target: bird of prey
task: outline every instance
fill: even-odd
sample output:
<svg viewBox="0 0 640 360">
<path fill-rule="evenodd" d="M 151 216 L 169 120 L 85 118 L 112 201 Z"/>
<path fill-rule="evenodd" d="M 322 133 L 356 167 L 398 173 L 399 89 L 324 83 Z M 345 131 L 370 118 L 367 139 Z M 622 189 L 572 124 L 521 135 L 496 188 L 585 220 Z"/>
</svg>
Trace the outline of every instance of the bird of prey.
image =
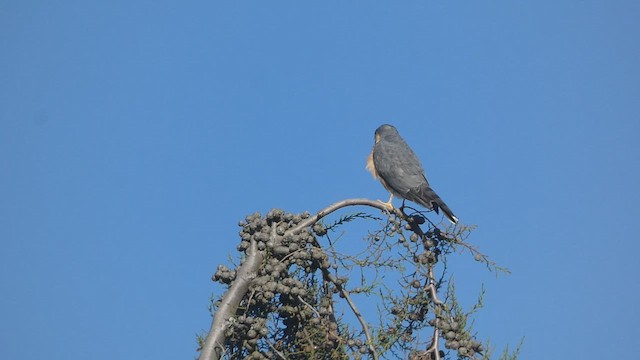
<svg viewBox="0 0 640 360">
<path fill-rule="evenodd" d="M 402 138 L 394 126 L 386 124 L 377 128 L 375 132 L 375 142 L 371 153 L 368 158 L 366 168 L 372 173 L 373 177 L 379 179 L 382 184 L 390 193 L 390 197 L 385 206 L 394 208 L 391 202 L 394 196 L 417 203 L 424 207 L 437 213 L 441 210 L 452 223 L 457 223 L 458 219 L 444 202 L 429 185 L 419 160 L 415 154 Z"/>
</svg>

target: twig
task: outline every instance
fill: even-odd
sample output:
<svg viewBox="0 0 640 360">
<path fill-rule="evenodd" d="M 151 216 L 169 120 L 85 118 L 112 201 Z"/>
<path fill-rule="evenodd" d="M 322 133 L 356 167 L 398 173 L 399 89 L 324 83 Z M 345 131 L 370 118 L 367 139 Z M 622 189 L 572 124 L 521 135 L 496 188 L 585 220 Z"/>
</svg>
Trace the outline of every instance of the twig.
<svg viewBox="0 0 640 360">
<path fill-rule="evenodd" d="M 434 285 L 435 279 L 433 271 L 433 266 L 429 264 L 428 269 L 428 273 L 429 285 L 427 286 L 431 296 L 432 300 L 436 306 L 441 307 L 445 304 L 438 298 L 436 286 Z M 433 339 L 432 343 L 427 350 L 427 353 L 431 352 L 435 355 L 432 357 L 436 360 L 440 360 L 439 343 L 439 333 L 438 324 L 436 323 L 434 327 L 434 332 Z"/>
<path fill-rule="evenodd" d="M 321 316 L 317 310 L 311 305 L 304 300 L 298 295 L 297 297 L 300 302 L 301 302 L 312 310 L 320 320 Z"/>
<path fill-rule="evenodd" d="M 435 280 L 433 272 L 433 268 L 431 265 L 428 267 L 428 271 L 429 285 L 427 286 L 430 292 L 431 297 L 433 301 L 436 305 L 442 306 L 445 304 L 438 298 L 437 294 L 437 290 L 434 284 Z"/>
<path fill-rule="evenodd" d="M 369 351 L 373 357 L 374 360 L 378 360 L 378 355 L 373 344 L 373 339 L 370 332 L 367 324 L 364 318 L 351 298 L 349 292 L 339 283 L 337 278 L 332 274 L 328 270 L 324 269 L 323 274 L 326 278 L 336 286 L 347 302 L 349 306 L 360 323 L 365 334 Z"/>
<path fill-rule="evenodd" d="M 433 339 L 432 343 L 426 351 L 427 353 L 431 353 L 430 352 L 434 354 L 434 360 L 440 360 L 439 341 L 439 329 L 435 326 L 434 325 L 434 330 Z"/>
<path fill-rule="evenodd" d="M 284 360 L 286 360 L 286 357 L 279 351 L 269 342 L 267 342 L 269 346 L 278 356 Z"/>
</svg>

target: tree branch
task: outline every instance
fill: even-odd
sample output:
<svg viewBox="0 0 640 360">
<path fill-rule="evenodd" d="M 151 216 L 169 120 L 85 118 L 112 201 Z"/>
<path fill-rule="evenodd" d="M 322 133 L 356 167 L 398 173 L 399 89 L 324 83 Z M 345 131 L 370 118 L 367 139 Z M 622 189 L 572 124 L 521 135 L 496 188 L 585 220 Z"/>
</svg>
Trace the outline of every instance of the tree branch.
<svg viewBox="0 0 640 360">
<path fill-rule="evenodd" d="M 355 206 L 360 205 L 373 207 L 389 213 L 389 210 L 384 203 L 378 200 L 374 200 L 359 198 L 361 199 L 350 199 L 339 201 L 319 211 L 313 216 L 302 221 L 296 226 L 286 231 L 289 233 L 296 233 L 307 227 L 311 226 L 324 217 L 341 208 L 349 206 Z M 399 212 L 396 208 L 393 212 Z"/>
<path fill-rule="evenodd" d="M 254 277 L 263 261 L 264 256 L 257 248 L 256 240 L 252 240 L 244 262 L 240 266 L 236 273 L 236 277 L 228 290 L 224 295 L 213 319 L 210 330 L 200 353 L 199 360 L 219 360 L 224 352 L 225 337 L 224 333 L 230 318 L 234 316 L 239 305 L 248 290 L 250 282 Z"/>
<path fill-rule="evenodd" d="M 369 351 L 372 356 L 374 360 L 377 360 L 379 357 L 375 348 L 372 337 L 367 324 L 364 318 L 360 312 L 351 298 L 349 293 L 342 285 L 335 276 L 325 269 L 323 269 L 323 274 L 327 280 L 333 283 L 340 292 L 344 298 L 347 302 L 352 311 L 360 323 L 363 330 L 366 338 Z"/>
<path fill-rule="evenodd" d="M 433 266 L 429 264 L 428 272 L 428 276 L 429 282 L 428 289 L 430 293 L 431 298 L 434 303 L 436 307 L 441 307 L 445 304 L 438 298 L 437 291 L 435 284 L 435 278 L 433 272 Z M 436 360 L 440 360 L 439 343 L 439 330 L 438 326 L 434 326 L 434 330 L 433 339 L 431 346 L 427 349 L 427 353 L 433 353 L 432 359 Z"/>
</svg>

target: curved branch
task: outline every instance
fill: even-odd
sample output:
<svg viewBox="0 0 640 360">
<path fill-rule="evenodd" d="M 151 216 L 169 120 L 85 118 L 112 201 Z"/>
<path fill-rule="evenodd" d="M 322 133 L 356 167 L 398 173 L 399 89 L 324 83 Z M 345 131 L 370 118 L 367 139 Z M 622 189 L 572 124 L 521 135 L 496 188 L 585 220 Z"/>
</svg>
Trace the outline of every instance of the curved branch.
<svg viewBox="0 0 640 360">
<path fill-rule="evenodd" d="M 356 206 L 360 205 L 373 207 L 388 212 L 390 211 L 386 204 L 378 200 L 373 200 L 361 198 L 354 199 L 348 199 L 336 202 L 319 211 L 313 216 L 302 221 L 297 225 L 286 232 L 289 233 L 296 233 L 307 227 L 311 226 L 324 217 L 341 208 L 349 206 Z M 401 214 L 395 207 L 392 212 Z"/>
</svg>

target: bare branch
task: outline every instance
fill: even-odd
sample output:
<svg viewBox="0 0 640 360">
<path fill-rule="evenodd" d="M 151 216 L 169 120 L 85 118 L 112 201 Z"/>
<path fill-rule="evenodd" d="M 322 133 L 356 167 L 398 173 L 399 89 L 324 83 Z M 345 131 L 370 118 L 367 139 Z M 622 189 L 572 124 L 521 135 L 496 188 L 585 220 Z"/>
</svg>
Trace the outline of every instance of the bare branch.
<svg viewBox="0 0 640 360">
<path fill-rule="evenodd" d="M 321 316 L 317 310 L 311 305 L 305 301 L 302 297 L 298 296 L 297 295 L 297 299 L 305 305 L 316 314 L 316 315 L 320 320 Z"/>
<path fill-rule="evenodd" d="M 347 302 L 349 306 L 361 325 L 366 337 L 369 351 L 375 360 L 379 357 L 373 343 L 373 339 L 367 324 L 364 318 L 351 298 L 349 293 L 342 285 L 335 276 L 326 269 L 322 271 L 325 278 L 335 285 Z"/>
<path fill-rule="evenodd" d="M 286 358 L 284 354 L 283 354 L 279 351 L 269 342 L 268 344 L 269 346 L 281 359 L 286 360 Z"/>
<path fill-rule="evenodd" d="M 429 282 L 428 289 L 429 289 L 432 300 L 437 306 L 442 306 L 445 304 L 438 298 L 437 294 L 437 290 L 435 284 L 435 279 L 433 271 L 433 266 L 429 266 L 428 273 Z"/>
<path fill-rule="evenodd" d="M 252 240 L 250 247 L 247 252 L 247 256 L 237 271 L 235 279 L 223 297 L 212 322 L 209 334 L 207 336 L 198 360 L 215 360 L 220 359 L 224 351 L 225 336 L 224 333 L 230 318 L 234 316 L 237 308 L 247 292 L 250 282 L 255 276 L 262 262 L 264 257 L 262 252 L 258 251 L 256 241 Z"/>
<path fill-rule="evenodd" d="M 296 226 L 286 231 L 289 233 L 295 233 L 300 231 L 305 228 L 314 224 L 321 219 L 335 211 L 348 206 L 355 206 L 360 205 L 373 207 L 389 213 L 389 210 L 384 203 L 378 200 L 374 200 L 359 198 L 361 199 L 350 199 L 339 201 L 319 211 L 313 216 L 302 221 Z M 396 208 L 392 211 L 400 213 Z"/>
</svg>

